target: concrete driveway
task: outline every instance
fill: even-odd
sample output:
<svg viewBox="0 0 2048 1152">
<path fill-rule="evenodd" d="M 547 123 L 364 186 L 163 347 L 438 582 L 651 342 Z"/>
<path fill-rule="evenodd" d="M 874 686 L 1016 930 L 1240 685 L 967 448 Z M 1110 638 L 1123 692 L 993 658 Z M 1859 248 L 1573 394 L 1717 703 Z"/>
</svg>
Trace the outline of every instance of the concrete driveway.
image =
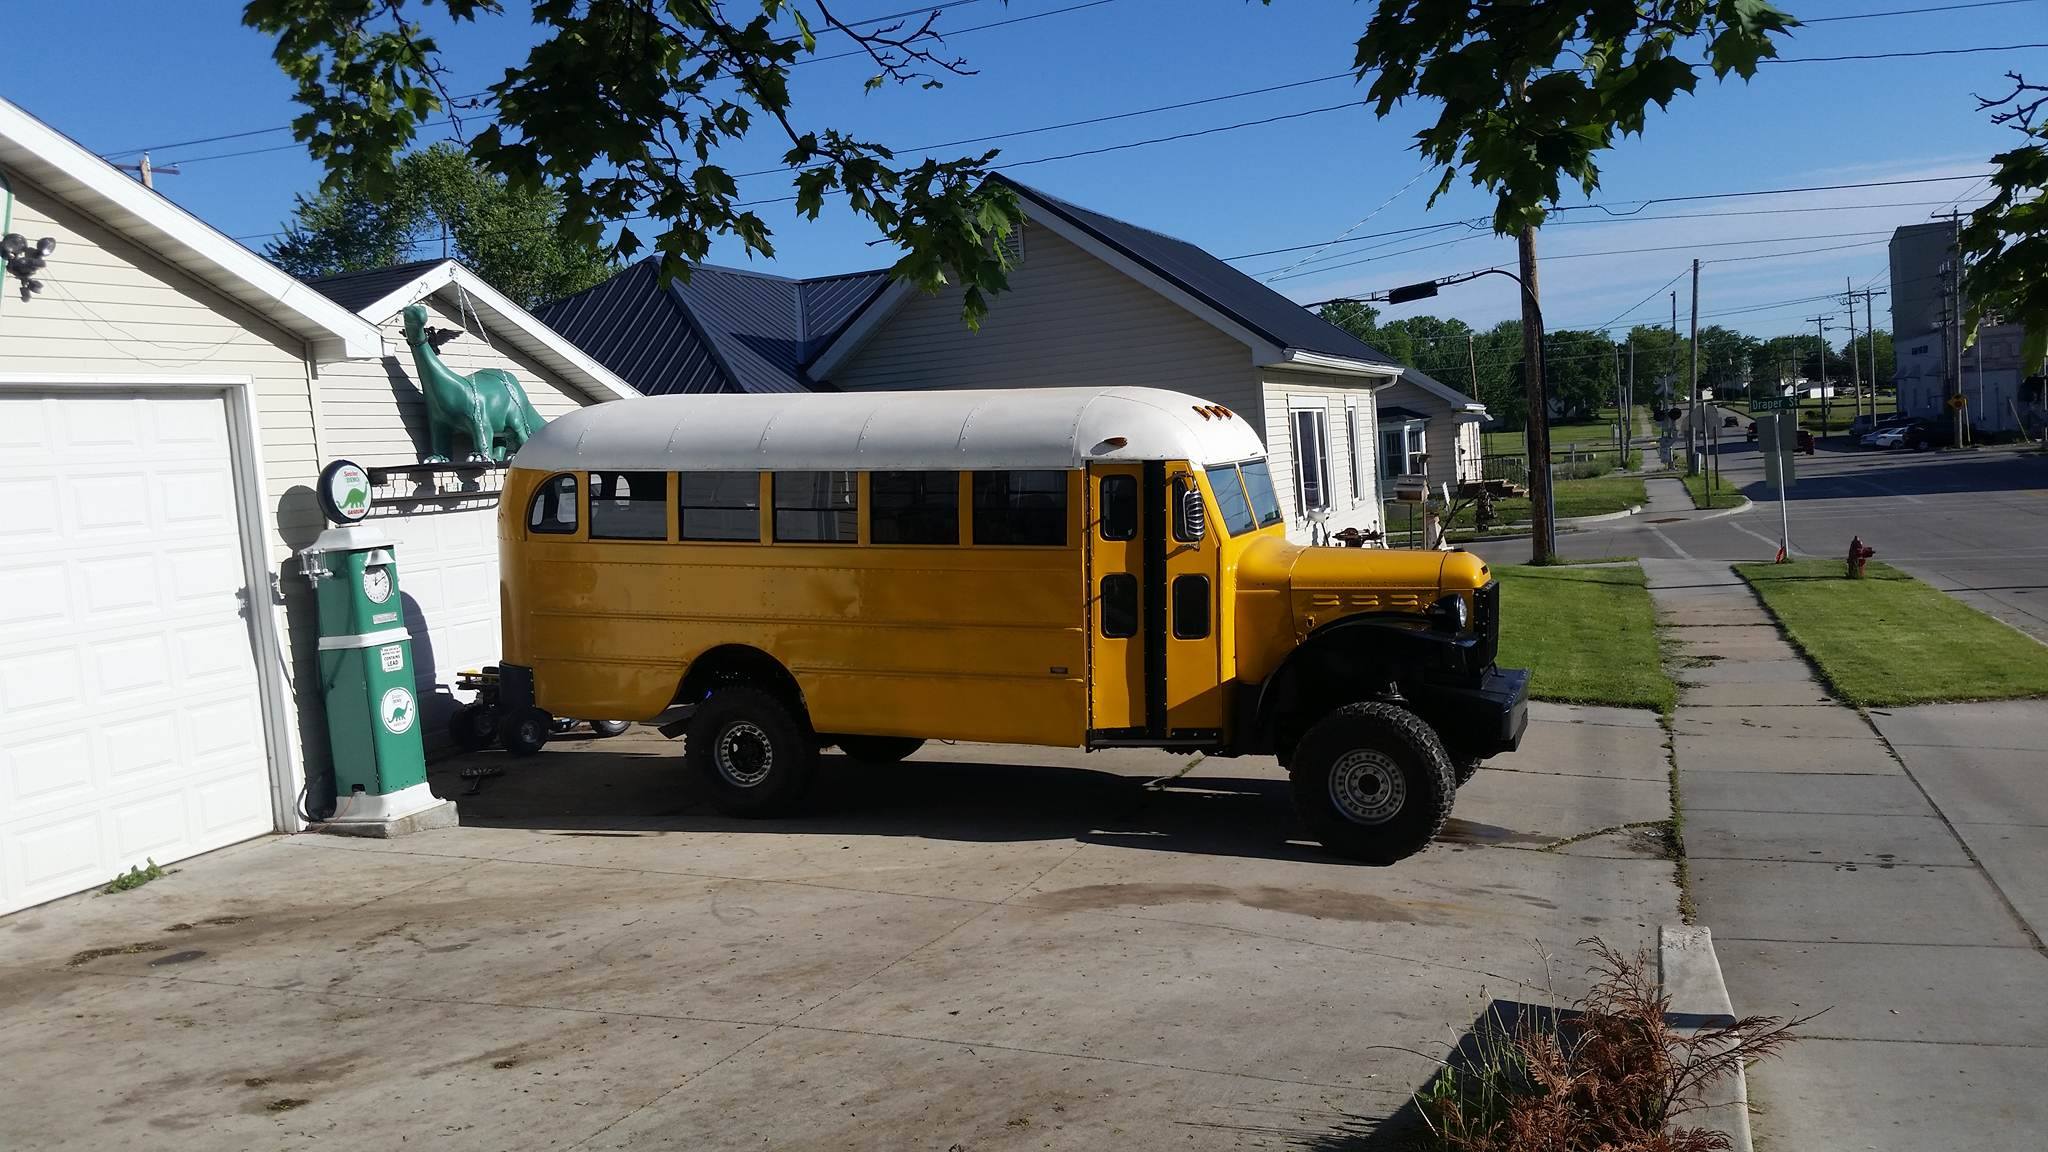
<svg viewBox="0 0 2048 1152">
<path fill-rule="evenodd" d="M 1559 839 L 1669 815 L 1665 736 L 1650 714 L 1539 706 L 1524 750 L 1466 787 L 1446 841 L 1398 866 L 1379 870 L 1332 860 L 1301 841 L 1271 760 L 1186 761 L 1155 755 L 934 746 L 893 769 L 829 760 L 816 816 L 751 824 L 711 816 L 668 743 L 649 733 L 559 745 L 460 798 L 465 826 L 383 843 L 310 835 L 263 839 L 180 864 L 172 876 L 124 894 L 79 896 L 0 920 L 0 1147 L 198 1149 L 254 1147 L 615 1148 L 1365 1148 L 1491 1003 L 1565 998 L 1582 990 L 1582 936 L 1644 949 L 1677 913 L 1673 867 L 1639 830 L 1618 830 L 1545 851 Z M 442 765 L 436 790 L 460 794 L 460 767 L 503 762 L 488 754 Z"/>
</svg>

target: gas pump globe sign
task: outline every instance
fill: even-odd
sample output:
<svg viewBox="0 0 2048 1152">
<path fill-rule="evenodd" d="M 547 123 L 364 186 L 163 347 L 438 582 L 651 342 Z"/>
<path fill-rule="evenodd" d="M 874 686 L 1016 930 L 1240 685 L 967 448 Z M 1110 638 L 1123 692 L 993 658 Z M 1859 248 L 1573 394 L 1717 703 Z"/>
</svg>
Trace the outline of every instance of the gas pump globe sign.
<svg viewBox="0 0 2048 1152">
<path fill-rule="evenodd" d="M 367 516 L 370 508 L 370 479 L 366 470 L 355 462 L 343 459 L 333 461 L 322 470 L 317 485 L 317 497 L 323 512 L 331 522 L 340 525 L 358 523 Z"/>
</svg>

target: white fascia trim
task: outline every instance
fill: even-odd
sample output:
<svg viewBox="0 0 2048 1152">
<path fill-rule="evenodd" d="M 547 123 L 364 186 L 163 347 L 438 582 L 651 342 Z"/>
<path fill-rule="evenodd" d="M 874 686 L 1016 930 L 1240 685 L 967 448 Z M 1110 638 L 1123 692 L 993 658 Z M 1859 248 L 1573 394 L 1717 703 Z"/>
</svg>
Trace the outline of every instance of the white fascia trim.
<svg viewBox="0 0 2048 1152">
<path fill-rule="evenodd" d="M 359 316 L 373 324 L 380 326 L 407 306 L 428 296 L 450 282 L 454 277 L 457 264 L 450 258 L 423 271 L 410 282 L 357 311 Z"/>
<path fill-rule="evenodd" d="M 909 299 L 915 291 L 914 286 L 905 281 L 892 279 L 884 291 L 856 316 L 854 320 L 806 369 L 812 380 L 829 380 Z"/>
<path fill-rule="evenodd" d="M 237 280 L 279 304 L 302 321 L 300 333 L 324 344 L 335 343 L 342 359 L 371 359 L 381 354 L 382 340 L 376 328 L 274 266 L 234 240 L 129 177 L 9 101 L 0 98 L 0 143 L 12 143 L 111 205 L 140 219 L 158 235 L 147 240 L 130 236 L 148 250 L 161 247 L 149 240 L 168 240 L 189 249 L 217 268 L 224 278 Z"/>
<path fill-rule="evenodd" d="M 1379 364 L 1297 349 L 1285 349 L 1283 357 L 1268 362 L 1302 370 L 1379 379 L 1380 383 L 1369 387 L 1384 386 L 1401 380 L 1401 366 Z"/>
<path fill-rule="evenodd" d="M 425 270 L 411 282 L 362 309 L 358 315 L 380 326 L 406 307 L 454 285 L 467 295 L 479 313 L 510 328 L 504 334 L 530 354 L 539 349 L 565 360 L 582 379 L 573 381 L 585 394 L 598 401 L 639 398 L 642 394 L 483 280 L 464 265 L 451 259 Z"/>
</svg>

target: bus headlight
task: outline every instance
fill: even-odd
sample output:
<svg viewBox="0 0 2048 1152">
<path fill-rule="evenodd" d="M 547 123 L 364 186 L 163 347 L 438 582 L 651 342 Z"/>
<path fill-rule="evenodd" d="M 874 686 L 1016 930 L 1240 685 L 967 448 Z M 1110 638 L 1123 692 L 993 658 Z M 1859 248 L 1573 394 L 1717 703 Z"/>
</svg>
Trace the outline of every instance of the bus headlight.
<svg viewBox="0 0 2048 1152">
<path fill-rule="evenodd" d="M 1455 633 L 1463 633 L 1470 624 L 1470 610 L 1466 600 L 1460 594 L 1450 593 L 1439 598 L 1430 608 L 1429 614 L 1437 630 Z"/>
</svg>

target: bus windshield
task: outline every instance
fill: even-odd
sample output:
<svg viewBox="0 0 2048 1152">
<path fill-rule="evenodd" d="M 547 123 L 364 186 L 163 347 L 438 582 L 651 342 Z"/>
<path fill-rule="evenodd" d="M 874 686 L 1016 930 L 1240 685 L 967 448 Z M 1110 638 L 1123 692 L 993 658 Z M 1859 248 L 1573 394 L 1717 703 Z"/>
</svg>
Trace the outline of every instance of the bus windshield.
<svg viewBox="0 0 2048 1152">
<path fill-rule="evenodd" d="M 1263 528 L 1281 522 L 1283 518 L 1270 473 L 1268 461 L 1262 458 L 1243 462 L 1240 467 L 1252 511 L 1257 519 L 1258 526 Z"/>
<path fill-rule="evenodd" d="M 1231 535 L 1235 536 L 1280 522 L 1282 517 L 1266 460 L 1256 459 L 1239 463 L 1210 465 L 1206 469 L 1217 504 L 1219 515 Z"/>
</svg>

